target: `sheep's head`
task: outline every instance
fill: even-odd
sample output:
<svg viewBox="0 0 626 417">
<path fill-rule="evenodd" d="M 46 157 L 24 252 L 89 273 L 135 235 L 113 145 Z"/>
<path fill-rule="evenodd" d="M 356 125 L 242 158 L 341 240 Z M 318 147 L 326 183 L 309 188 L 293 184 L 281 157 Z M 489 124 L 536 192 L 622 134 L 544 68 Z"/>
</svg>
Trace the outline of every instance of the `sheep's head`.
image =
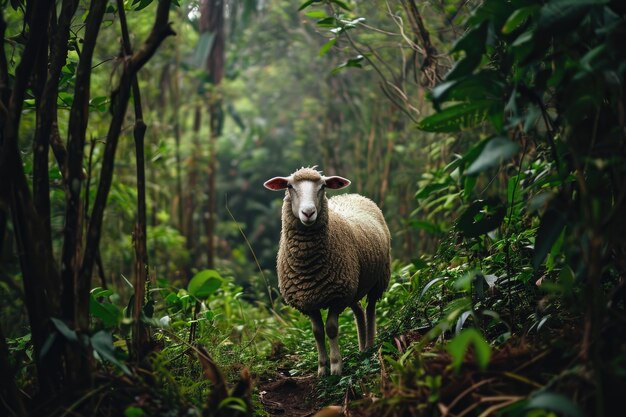
<svg viewBox="0 0 626 417">
<path fill-rule="evenodd" d="M 287 177 L 275 177 L 265 182 L 264 186 L 270 190 L 277 191 L 286 189 L 291 202 L 292 211 L 294 216 L 300 220 L 303 225 L 310 226 L 316 222 L 321 205 L 324 200 L 326 188 L 333 189 L 341 189 L 346 187 L 351 183 L 348 179 L 337 176 L 326 177 L 314 168 L 302 168 Z"/>
</svg>

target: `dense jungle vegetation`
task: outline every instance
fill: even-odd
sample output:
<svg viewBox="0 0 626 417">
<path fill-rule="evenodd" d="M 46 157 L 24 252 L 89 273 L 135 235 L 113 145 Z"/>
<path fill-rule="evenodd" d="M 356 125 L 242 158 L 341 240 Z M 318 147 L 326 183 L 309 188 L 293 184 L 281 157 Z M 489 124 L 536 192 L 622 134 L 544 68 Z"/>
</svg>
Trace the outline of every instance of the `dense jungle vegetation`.
<svg viewBox="0 0 626 417">
<path fill-rule="evenodd" d="M 626 380 L 626 3 L 618 0 L 151 0 L 2 0 L 0 79 L 0 415 L 17 416 L 534 416 L 609 416 L 622 414 Z M 318 377 L 315 342 L 308 318 L 284 303 L 278 290 L 275 263 L 280 232 L 282 196 L 262 188 L 265 180 L 312 165 L 352 180 L 349 190 L 372 198 L 384 212 L 392 235 L 392 279 L 377 309 L 378 333 L 374 349 L 359 353 L 353 314 L 348 309 L 339 318 L 344 375 Z"/>
</svg>

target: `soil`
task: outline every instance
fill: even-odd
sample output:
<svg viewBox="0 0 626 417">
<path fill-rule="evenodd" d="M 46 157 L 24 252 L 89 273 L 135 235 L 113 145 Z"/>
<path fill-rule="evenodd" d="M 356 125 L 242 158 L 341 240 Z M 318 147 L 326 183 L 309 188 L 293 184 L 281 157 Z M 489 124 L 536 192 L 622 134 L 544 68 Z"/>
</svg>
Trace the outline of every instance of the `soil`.
<svg viewBox="0 0 626 417">
<path fill-rule="evenodd" d="M 314 375 L 298 377 L 286 376 L 279 374 L 274 377 L 262 382 L 259 391 L 260 399 L 266 410 L 271 415 L 277 415 L 293 417 L 306 417 L 314 415 L 320 408 L 319 400 L 316 396 L 316 379 Z"/>
</svg>

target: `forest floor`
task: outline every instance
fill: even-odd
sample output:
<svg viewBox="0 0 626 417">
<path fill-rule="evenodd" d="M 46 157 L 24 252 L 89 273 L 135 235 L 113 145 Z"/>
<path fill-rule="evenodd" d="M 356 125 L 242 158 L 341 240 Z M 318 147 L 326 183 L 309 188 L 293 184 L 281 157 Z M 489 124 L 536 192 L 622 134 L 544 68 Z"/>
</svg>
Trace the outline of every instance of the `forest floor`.
<svg viewBox="0 0 626 417">
<path fill-rule="evenodd" d="M 286 376 L 280 373 L 273 377 L 261 382 L 259 389 L 260 400 L 267 412 L 271 415 L 277 415 L 299 417 L 313 416 L 320 408 L 319 400 L 316 395 L 316 379 L 315 375 L 296 377 Z"/>
</svg>

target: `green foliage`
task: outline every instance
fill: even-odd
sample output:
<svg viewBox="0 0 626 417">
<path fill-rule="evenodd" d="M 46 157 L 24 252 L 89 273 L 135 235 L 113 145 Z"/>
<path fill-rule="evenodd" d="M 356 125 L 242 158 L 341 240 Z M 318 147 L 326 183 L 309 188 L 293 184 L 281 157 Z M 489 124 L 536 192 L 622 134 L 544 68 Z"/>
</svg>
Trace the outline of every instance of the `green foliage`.
<svg viewBox="0 0 626 417">
<path fill-rule="evenodd" d="M 481 369 L 485 369 L 488 365 L 491 354 L 491 348 L 480 333 L 474 329 L 465 329 L 447 344 L 447 348 L 453 359 L 452 362 L 452 366 L 458 371 L 460 368 L 463 360 L 470 346 L 472 346 L 474 351 L 475 359 Z"/>
<path fill-rule="evenodd" d="M 192 296 L 198 299 L 204 299 L 208 298 L 220 288 L 223 280 L 217 271 L 213 270 L 203 270 L 194 275 L 189 282 L 187 292 Z"/>
</svg>

